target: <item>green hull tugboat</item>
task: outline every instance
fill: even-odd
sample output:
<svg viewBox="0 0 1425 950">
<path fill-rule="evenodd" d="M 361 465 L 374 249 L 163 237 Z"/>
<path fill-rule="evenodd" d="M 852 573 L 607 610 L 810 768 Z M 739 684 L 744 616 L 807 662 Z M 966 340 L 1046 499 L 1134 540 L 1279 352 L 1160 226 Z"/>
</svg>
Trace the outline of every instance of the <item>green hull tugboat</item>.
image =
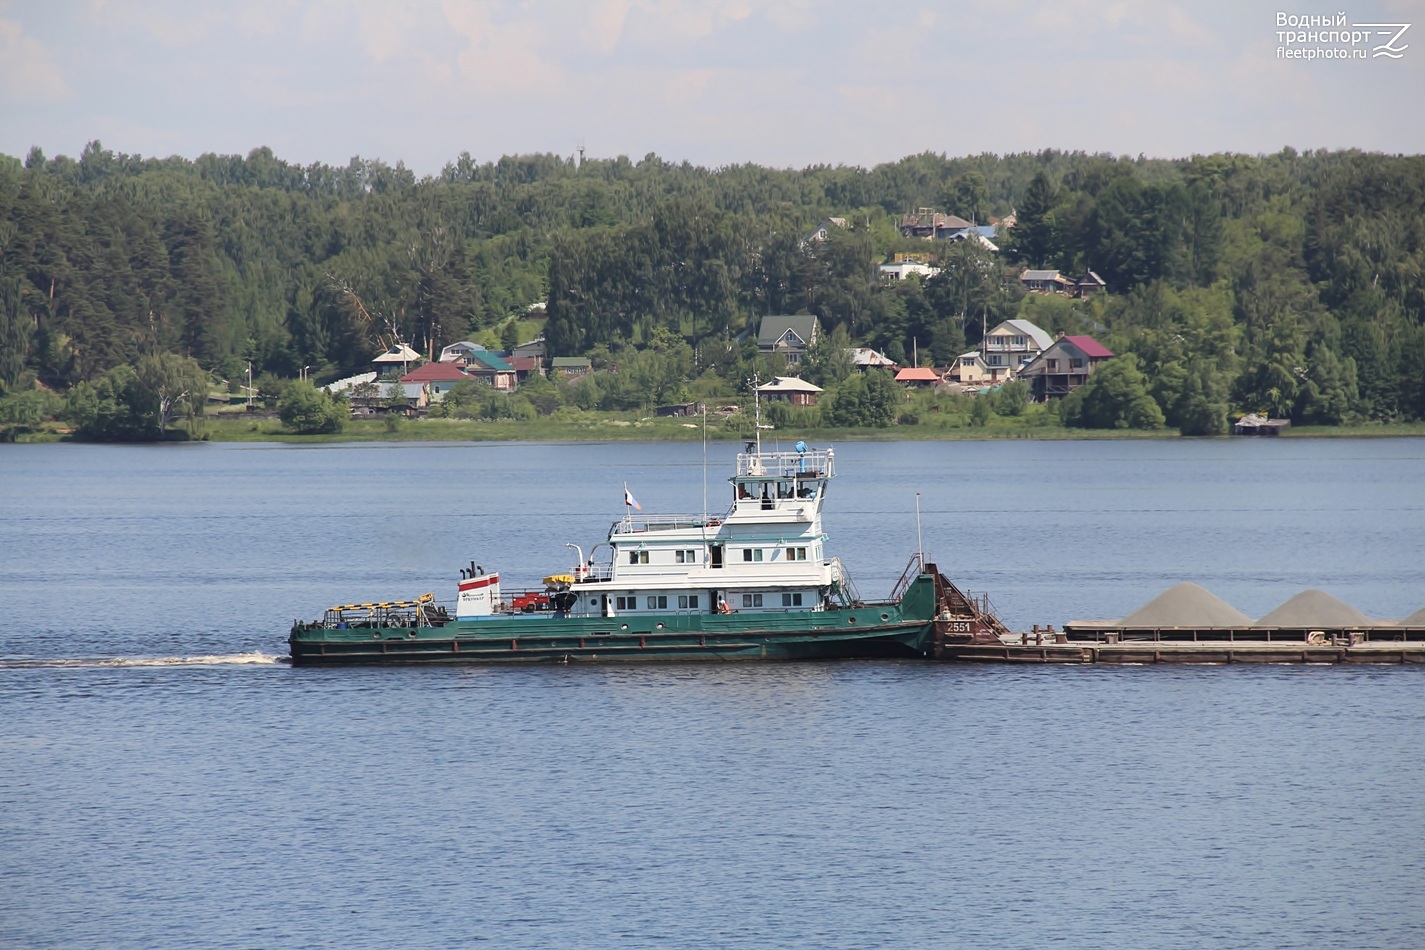
<svg viewBox="0 0 1425 950">
<path fill-rule="evenodd" d="M 625 488 L 625 514 L 585 561 L 581 550 L 573 570 L 544 578 L 544 588 L 501 595 L 499 575 L 474 566 L 462 570 L 454 616 L 428 593 L 417 600 L 343 605 L 329 608 L 320 621 L 294 623 L 289 638 L 291 660 L 297 665 L 458 662 L 761 660 L 928 656 L 943 642 L 994 639 L 1004 630 L 983 599 L 970 599 L 917 553 L 886 601 L 861 601 L 839 559 L 825 554 L 821 512 L 836 461 L 832 449 L 764 453 L 756 441 L 736 457 L 731 506 L 723 516 L 647 516 Z"/>
</svg>

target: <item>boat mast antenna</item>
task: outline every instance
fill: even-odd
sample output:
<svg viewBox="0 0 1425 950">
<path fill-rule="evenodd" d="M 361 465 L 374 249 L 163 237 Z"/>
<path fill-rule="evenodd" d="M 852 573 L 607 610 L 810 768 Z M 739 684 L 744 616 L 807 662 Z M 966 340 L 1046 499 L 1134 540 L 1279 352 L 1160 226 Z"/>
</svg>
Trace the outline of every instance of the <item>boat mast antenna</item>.
<svg viewBox="0 0 1425 950">
<path fill-rule="evenodd" d="M 921 493 L 916 491 L 915 496 L 917 539 L 917 558 L 920 570 L 924 570 L 925 559 L 924 554 L 922 536 L 920 503 Z"/>
<path fill-rule="evenodd" d="M 760 376 L 755 372 L 749 383 L 753 390 L 754 396 L 754 432 L 756 453 L 760 458 L 761 452 L 761 434 L 762 426 L 760 420 Z"/>
<path fill-rule="evenodd" d="M 703 470 L 702 475 L 703 487 L 703 516 L 701 520 L 705 530 L 708 519 L 708 503 L 707 498 L 708 492 L 707 415 L 706 402 L 702 406 L 702 430 Z"/>
</svg>

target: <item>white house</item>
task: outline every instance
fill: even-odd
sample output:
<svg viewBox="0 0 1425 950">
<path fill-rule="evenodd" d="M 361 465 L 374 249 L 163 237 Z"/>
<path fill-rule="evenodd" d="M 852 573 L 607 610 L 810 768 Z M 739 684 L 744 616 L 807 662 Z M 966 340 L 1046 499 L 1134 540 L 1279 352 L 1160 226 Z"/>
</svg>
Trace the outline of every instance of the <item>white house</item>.
<svg viewBox="0 0 1425 950">
<path fill-rule="evenodd" d="M 947 378 L 968 386 L 976 386 L 987 382 L 991 377 L 983 355 L 979 350 L 972 350 L 959 356 L 952 365 L 947 374 Z"/>
<path fill-rule="evenodd" d="M 869 347 L 860 347 L 847 350 L 847 352 L 855 369 L 862 372 L 870 368 L 881 368 L 896 369 L 898 365 L 883 354 Z"/>
<path fill-rule="evenodd" d="M 913 273 L 923 279 L 927 279 L 940 273 L 940 268 L 914 261 L 903 260 L 890 264 L 879 265 L 879 270 L 882 277 L 901 281 Z"/>
<path fill-rule="evenodd" d="M 1053 340 L 1046 332 L 1028 320 L 1014 319 L 1003 322 L 989 331 L 981 341 L 980 350 L 992 382 L 1001 382 L 1013 378 L 1016 373 L 1052 344 Z"/>
</svg>

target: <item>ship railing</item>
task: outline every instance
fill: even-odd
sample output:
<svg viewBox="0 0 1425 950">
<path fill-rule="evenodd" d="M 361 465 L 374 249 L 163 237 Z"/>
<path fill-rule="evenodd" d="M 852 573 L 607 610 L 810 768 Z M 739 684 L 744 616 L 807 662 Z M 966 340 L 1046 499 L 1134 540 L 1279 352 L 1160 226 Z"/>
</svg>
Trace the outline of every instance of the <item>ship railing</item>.
<svg viewBox="0 0 1425 950">
<path fill-rule="evenodd" d="M 804 477 L 831 477 L 834 473 L 834 449 L 811 449 L 804 452 L 766 452 L 738 453 L 736 461 L 736 477 L 759 477 L 794 478 L 800 475 Z"/>
<path fill-rule="evenodd" d="M 834 582 L 833 596 L 844 606 L 849 606 L 861 602 L 861 598 L 854 581 L 839 557 L 833 557 L 826 563 L 831 569 L 831 576 Z"/>
<path fill-rule="evenodd" d="M 578 582 L 607 582 L 613 579 L 613 565 L 608 563 L 590 565 L 583 569 L 577 578 Z"/>
<path fill-rule="evenodd" d="M 678 514 L 670 515 L 630 516 L 613 523 L 610 530 L 610 535 L 626 535 L 644 533 L 651 531 L 684 530 L 704 528 L 715 529 L 721 525 L 724 516 L 718 514 Z"/>
<path fill-rule="evenodd" d="M 893 602 L 899 601 L 909 588 L 911 584 L 924 570 L 922 558 L 920 551 L 912 554 L 906 567 L 893 589 L 890 599 Z"/>
<path fill-rule="evenodd" d="M 445 620 L 443 608 L 436 607 L 434 593 L 427 593 L 416 599 L 407 601 L 367 602 L 332 606 L 326 610 L 320 625 L 327 628 L 370 627 L 411 627 L 431 625 L 433 621 Z"/>
</svg>

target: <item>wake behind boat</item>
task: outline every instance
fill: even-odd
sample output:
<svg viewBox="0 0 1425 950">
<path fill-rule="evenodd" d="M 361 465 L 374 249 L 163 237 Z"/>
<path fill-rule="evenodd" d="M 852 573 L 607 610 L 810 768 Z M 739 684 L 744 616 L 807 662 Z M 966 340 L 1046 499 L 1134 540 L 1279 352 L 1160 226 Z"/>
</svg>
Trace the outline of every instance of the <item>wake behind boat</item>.
<svg viewBox="0 0 1425 950">
<path fill-rule="evenodd" d="M 731 504 L 722 516 L 645 515 L 625 486 L 625 514 L 585 559 L 577 545 L 578 562 L 571 569 L 545 577 L 543 587 L 502 594 L 499 573 L 487 573 L 473 562 L 461 570 L 454 616 L 429 593 L 414 600 L 346 604 L 329 608 L 320 621 L 294 623 L 288 640 L 293 664 L 532 661 L 753 660 L 927 656 L 938 641 L 992 638 L 1004 629 L 983 600 L 967 598 L 932 565 L 915 555 L 888 600 L 862 601 L 840 559 L 826 552 L 821 512 L 835 471 L 834 451 L 797 445 L 795 451 L 762 452 L 760 442 L 751 442 L 735 459 Z"/>
</svg>

